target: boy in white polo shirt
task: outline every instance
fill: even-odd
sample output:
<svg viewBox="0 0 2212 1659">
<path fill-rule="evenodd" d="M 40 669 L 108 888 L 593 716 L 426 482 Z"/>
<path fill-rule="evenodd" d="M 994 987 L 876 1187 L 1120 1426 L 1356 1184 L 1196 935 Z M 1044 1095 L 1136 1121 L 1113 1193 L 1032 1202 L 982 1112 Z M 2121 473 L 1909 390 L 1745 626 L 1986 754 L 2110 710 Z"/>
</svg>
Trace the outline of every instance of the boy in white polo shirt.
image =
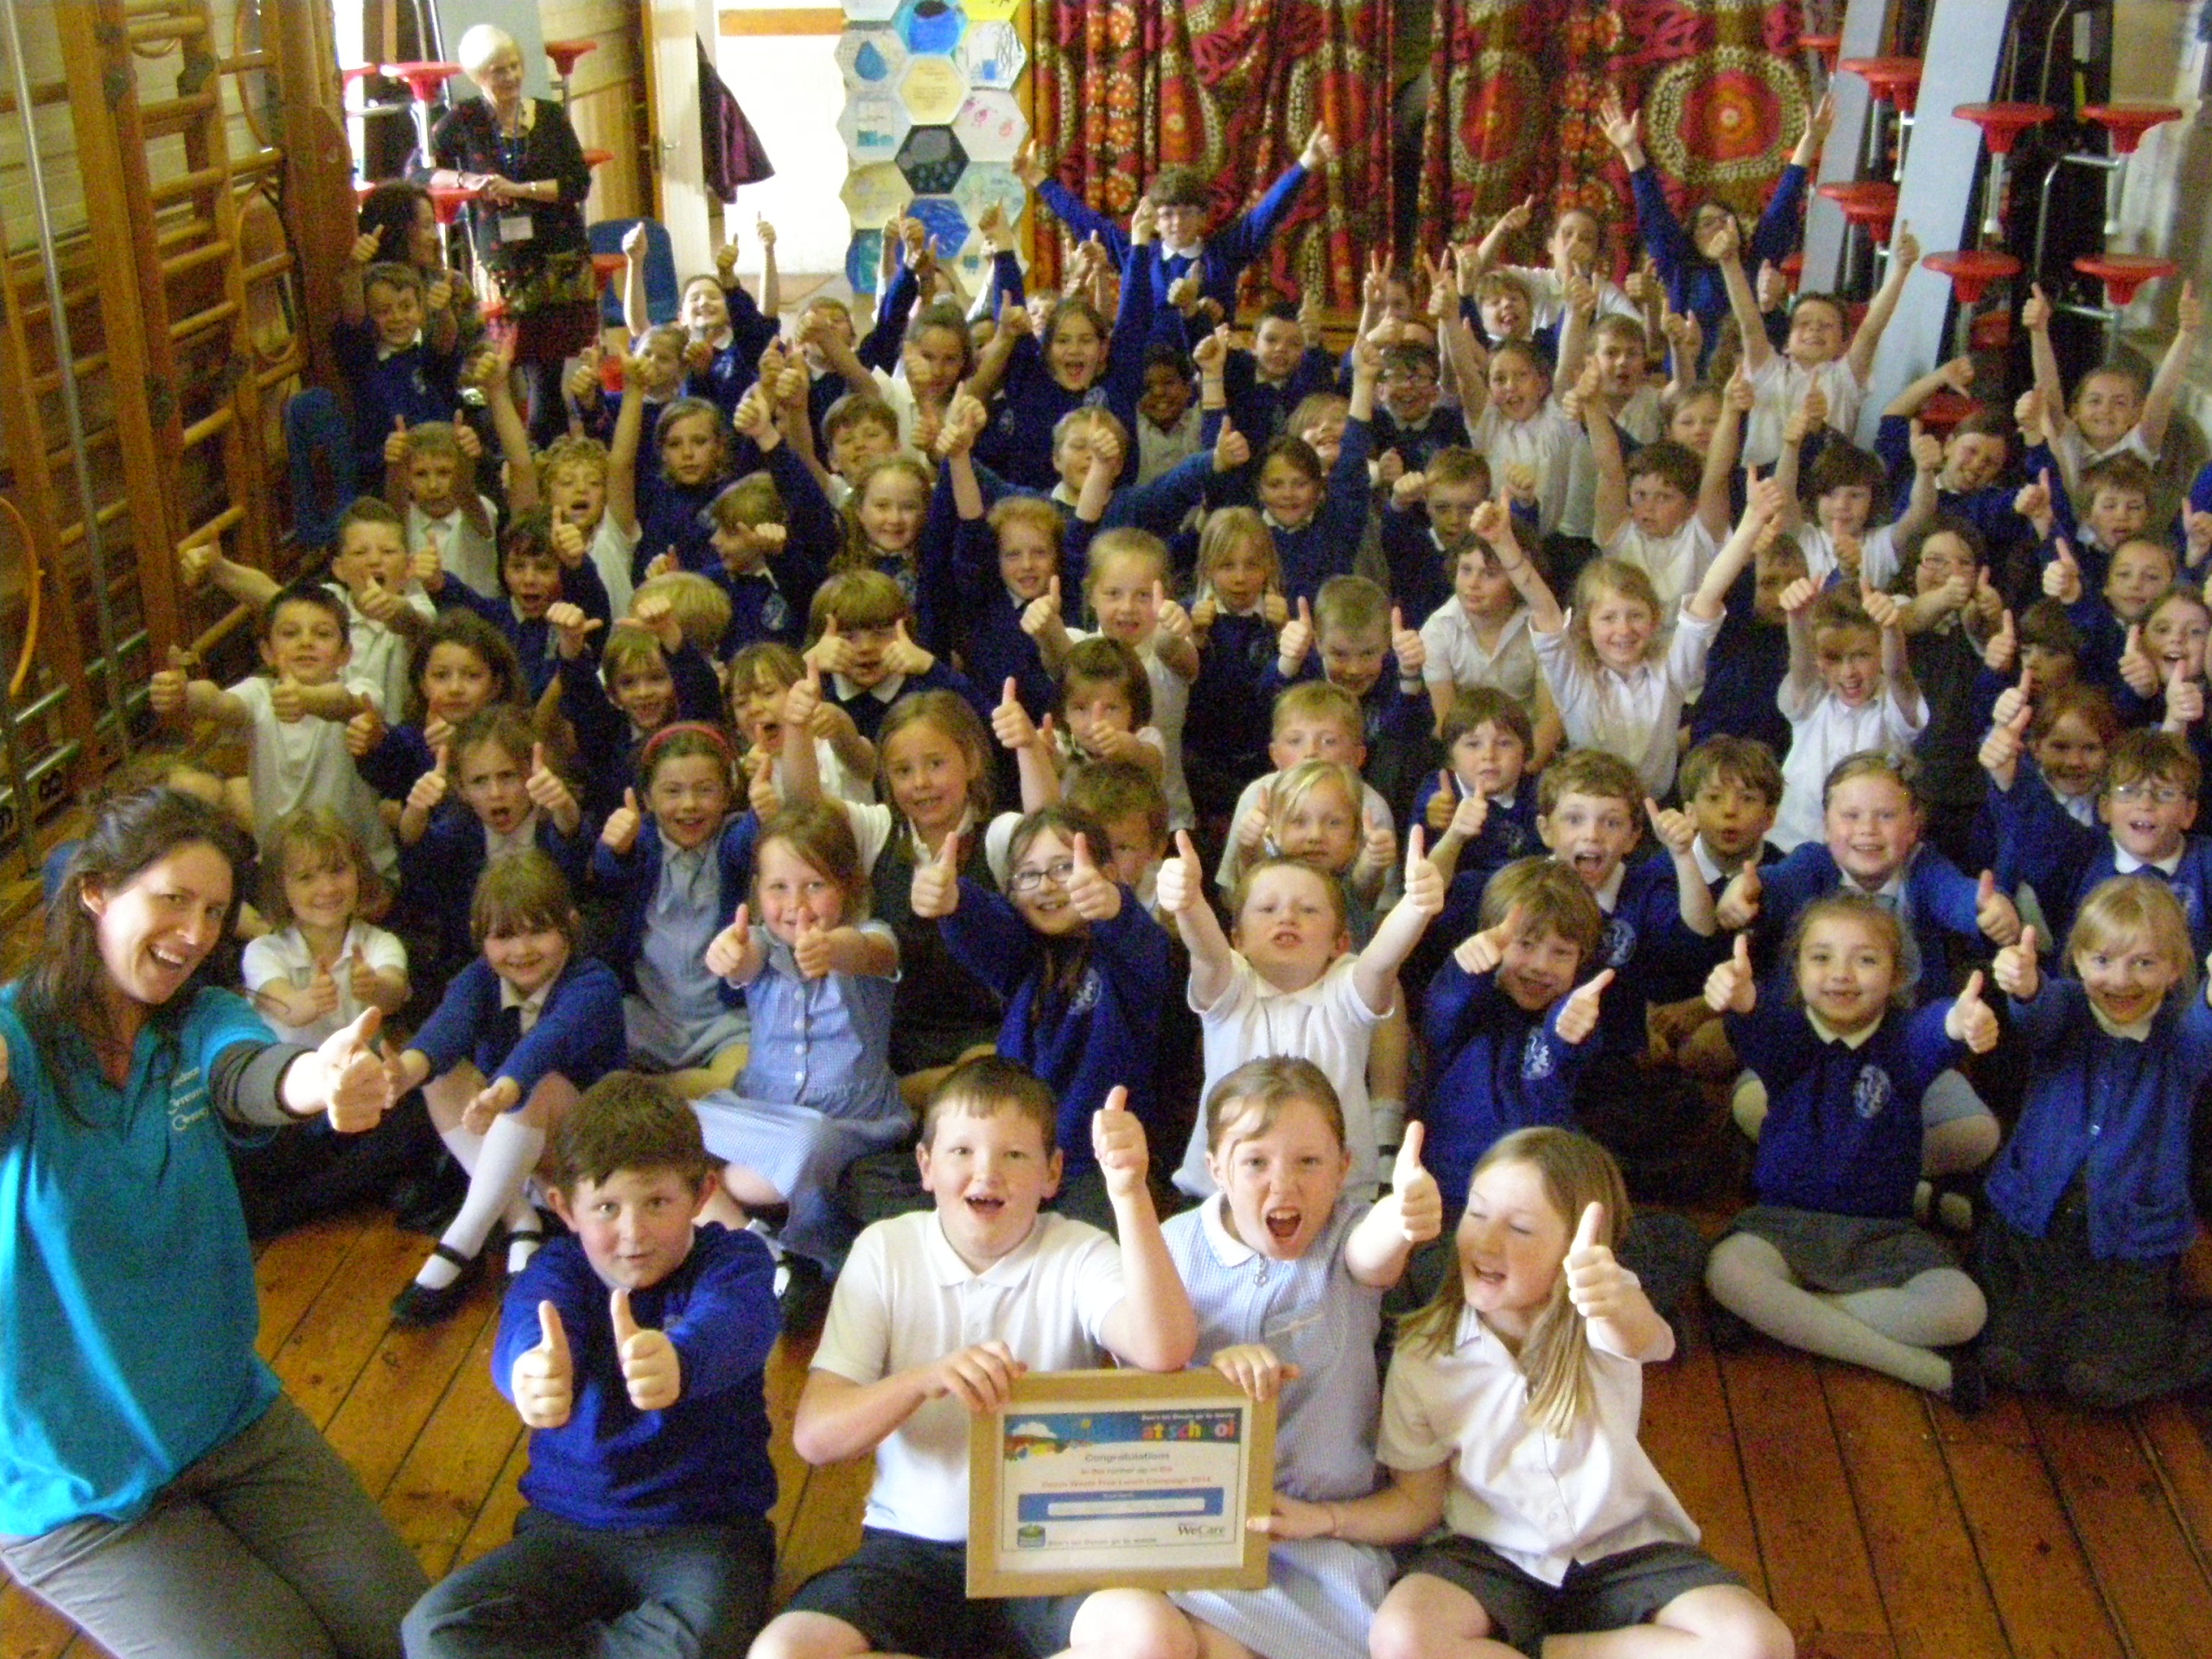
<svg viewBox="0 0 2212 1659">
<path fill-rule="evenodd" d="M 1117 1088 L 1092 1121 L 1093 1152 L 1106 1180 L 1120 1242 L 1088 1224 L 1040 1210 L 1057 1188 L 1061 1159 L 1052 1142 L 1058 1107 L 1049 1089 L 1019 1063 L 986 1055 L 955 1068 L 926 1107 L 917 1160 L 935 1208 L 879 1222 L 862 1232 L 842 1271 L 792 1430 L 797 1451 L 817 1465 L 874 1452 L 876 1465 L 860 1548 L 843 1563 L 810 1579 L 753 1645 L 751 1659 L 841 1659 L 873 1651 L 952 1659 L 985 1651 L 1039 1656 L 1128 1635 L 1122 1594 L 973 1602 L 965 1599 L 969 1417 L 1001 1406 L 1020 1374 L 1098 1367 L 1109 1354 L 1145 1370 L 1179 1370 L 1196 1350 L 1196 1319 L 1165 1243 L 1146 1180 L 1147 1157 L 1142 1128 Z"/>
</svg>

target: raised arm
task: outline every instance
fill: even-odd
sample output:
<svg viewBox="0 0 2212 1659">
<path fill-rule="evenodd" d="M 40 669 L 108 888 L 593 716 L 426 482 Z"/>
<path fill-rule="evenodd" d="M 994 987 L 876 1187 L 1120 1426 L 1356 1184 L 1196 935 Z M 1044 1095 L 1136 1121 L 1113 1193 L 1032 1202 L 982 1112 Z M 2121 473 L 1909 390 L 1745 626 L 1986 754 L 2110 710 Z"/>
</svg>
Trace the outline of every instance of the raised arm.
<svg viewBox="0 0 2212 1659">
<path fill-rule="evenodd" d="M 1747 377 L 1738 365 L 1723 390 L 1720 416 L 1709 441 L 1702 472 L 1696 512 L 1700 523 L 1717 543 L 1726 537 L 1732 516 L 1732 482 L 1740 454 L 1744 426 L 1755 398 Z"/>
<path fill-rule="evenodd" d="M 636 480 L 643 411 L 639 360 L 625 351 L 621 355 L 625 391 L 608 448 L 607 512 L 616 528 L 626 538 L 633 538 L 638 532 Z"/>
<path fill-rule="evenodd" d="M 2145 397 L 2138 420 L 2138 430 L 2145 447 L 2155 454 L 2160 449 L 2202 330 L 2202 309 L 2191 280 L 2185 280 L 2177 302 L 2176 332 Z"/>
<path fill-rule="evenodd" d="M 1601 550 L 1608 546 L 1628 518 L 1628 486 L 1617 427 L 1599 391 L 1600 367 L 1593 357 L 1587 361 L 1577 382 L 1560 398 L 1562 410 L 1582 423 L 1589 442 L 1596 475 L 1592 537 Z"/>
<path fill-rule="evenodd" d="M 1204 872 L 1187 831 L 1177 832 L 1177 855 L 1163 861 L 1156 880 L 1155 902 L 1173 918 L 1192 959 L 1189 990 L 1191 1001 L 1201 1009 L 1212 1007 L 1230 988 L 1234 976 L 1234 952 L 1219 921 L 1204 895 Z"/>
<path fill-rule="evenodd" d="M 1902 221 L 1897 225 L 1891 245 L 1889 262 L 1883 283 L 1875 294 L 1847 351 L 1846 359 L 1856 381 L 1863 386 L 1866 383 L 1879 341 L 1898 303 L 1905 281 L 1920 258 L 1921 247 L 1907 224 Z"/>
<path fill-rule="evenodd" d="M 2050 335 L 2053 308 L 2038 283 L 2031 285 L 2030 297 L 2022 304 L 2021 324 L 2028 333 L 2035 392 L 2040 393 L 2040 407 L 2048 442 L 2054 442 L 2069 427 L 2063 380 Z M 2024 431 L 2024 442 L 2033 443 L 2034 435 Z"/>
<path fill-rule="evenodd" d="M 1729 214 L 1700 245 L 1700 251 L 1717 266 L 1722 276 L 1732 312 L 1738 326 L 1742 344 L 1742 361 L 1748 372 L 1756 377 L 1777 354 L 1765 333 L 1764 323 L 1740 257 L 1740 232 L 1732 214 Z"/>
<path fill-rule="evenodd" d="M 1433 920 L 1443 909 L 1446 883 L 1440 872 L 1425 857 L 1423 829 L 1417 823 L 1408 830 L 1404 893 L 1378 925 L 1367 947 L 1359 953 L 1353 971 L 1353 984 L 1363 1002 L 1376 1016 L 1388 1015 L 1394 1007 L 1397 971 Z"/>
<path fill-rule="evenodd" d="M 1750 495 L 1745 514 L 1707 569 L 1694 594 L 1685 604 L 1685 613 L 1701 620 L 1716 620 L 1723 614 L 1726 594 L 1752 556 L 1764 531 L 1781 512 L 1780 492 L 1773 479 L 1759 480 L 1754 469 L 1750 477 Z"/>
<path fill-rule="evenodd" d="M 1541 633 L 1555 634 L 1565 626 L 1565 615 L 1548 585 L 1520 547 L 1512 527 L 1510 511 L 1501 500 L 1482 503 L 1475 511 L 1470 524 L 1474 533 L 1493 550 L 1503 569 L 1528 607 L 1531 627 Z"/>
</svg>

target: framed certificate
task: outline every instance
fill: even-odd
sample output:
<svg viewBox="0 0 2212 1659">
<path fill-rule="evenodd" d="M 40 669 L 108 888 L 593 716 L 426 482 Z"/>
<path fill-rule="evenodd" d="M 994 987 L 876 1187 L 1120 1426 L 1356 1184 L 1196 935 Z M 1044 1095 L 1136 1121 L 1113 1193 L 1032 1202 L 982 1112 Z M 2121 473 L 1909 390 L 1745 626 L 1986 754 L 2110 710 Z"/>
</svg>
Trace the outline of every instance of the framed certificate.
<svg viewBox="0 0 2212 1659">
<path fill-rule="evenodd" d="M 1207 1369 L 1163 1375 L 1131 1370 L 1096 1370 L 1024 1376 L 1004 1410 L 974 1419 L 970 1432 L 970 1517 L 966 1592 L 975 1598 L 1046 1595 L 1117 1586 L 1159 1589 L 1258 1588 L 1267 1584 L 1269 1539 L 1245 1524 L 1272 1506 L 1274 1402 L 1255 1402 L 1217 1373 Z"/>
</svg>

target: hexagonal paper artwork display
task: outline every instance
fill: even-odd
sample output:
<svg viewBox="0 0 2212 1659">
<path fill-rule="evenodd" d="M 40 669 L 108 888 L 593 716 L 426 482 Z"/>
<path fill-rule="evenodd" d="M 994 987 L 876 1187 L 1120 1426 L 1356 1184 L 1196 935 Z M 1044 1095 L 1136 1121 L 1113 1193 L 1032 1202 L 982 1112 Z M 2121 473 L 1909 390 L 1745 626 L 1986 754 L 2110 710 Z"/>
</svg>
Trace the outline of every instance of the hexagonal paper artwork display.
<svg viewBox="0 0 2212 1659">
<path fill-rule="evenodd" d="M 886 162 L 851 169 L 840 194 L 855 227 L 878 229 L 904 213 L 914 193 L 897 165 Z"/>
<path fill-rule="evenodd" d="M 968 160 L 966 151 L 948 126 L 918 126 L 912 129 L 896 151 L 898 165 L 918 195 L 948 194 L 963 174 Z"/>
<path fill-rule="evenodd" d="M 1028 131 L 1027 123 L 1013 94 L 1005 92 L 979 91 L 969 94 L 953 123 L 953 130 L 971 162 L 1009 162 Z"/>
<path fill-rule="evenodd" d="M 933 54 L 911 58 L 899 85 L 899 96 L 915 125 L 942 125 L 952 122 L 967 96 L 967 82 L 950 58 Z"/>
<path fill-rule="evenodd" d="M 1017 223 L 1027 203 L 1027 189 L 1008 167 L 999 163 L 981 163 L 971 161 L 950 194 L 971 225 L 979 222 L 986 207 L 995 202 L 1010 226 Z"/>
<path fill-rule="evenodd" d="M 956 201 L 944 195 L 915 198 L 906 208 L 906 214 L 925 225 L 941 258 L 953 259 L 969 239 L 972 228 Z"/>
<path fill-rule="evenodd" d="M 849 29 L 842 35 L 835 55 L 849 90 L 888 91 L 908 60 L 906 48 L 895 31 L 887 28 Z"/>
<path fill-rule="evenodd" d="M 960 5 L 950 0 L 900 0 L 893 22 L 912 54 L 949 53 L 959 41 L 966 27 L 967 18 Z"/>
<path fill-rule="evenodd" d="M 1004 90 L 1011 88 L 1027 64 L 1027 52 L 1017 31 L 1009 21 L 973 21 L 974 7 L 970 5 L 971 25 L 953 52 L 952 60 L 972 85 L 978 88 Z"/>
<path fill-rule="evenodd" d="M 886 23 L 891 21 L 897 10 L 898 0 L 843 0 L 842 9 L 848 22 L 860 24 Z"/>
<path fill-rule="evenodd" d="M 874 294 L 877 288 L 879 263 L 881 256 L 882 232 L 879 229 L 862 229 L 854 233 L 845 260 L 845 276 L 854 294 Z"/>
<path fill-rule="evenodd" d="M 913 124 L 901 103 L 893 96 L 883 91 L 850 93 L 838 121 L 838 129 L 855 167 L 897 159 Z"/>
</svg>

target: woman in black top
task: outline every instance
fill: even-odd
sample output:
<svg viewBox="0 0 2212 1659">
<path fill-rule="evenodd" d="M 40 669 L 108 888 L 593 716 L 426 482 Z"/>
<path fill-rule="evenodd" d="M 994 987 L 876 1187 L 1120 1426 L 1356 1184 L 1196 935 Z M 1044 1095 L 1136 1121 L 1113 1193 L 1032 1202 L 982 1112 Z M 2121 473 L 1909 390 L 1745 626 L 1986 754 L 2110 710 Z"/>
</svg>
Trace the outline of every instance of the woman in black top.
<svg viewBox="0 0 2212 1659">
<path fill-rule="evenodd" d="M 565 113 L 557 103 L 524 97 L 521 53 L 512 35 L 486 23 L 471 28 L 461 40 L 458 60 L 485 95 L 454 105 L 432 130 L 430 167 L 415 170 L 418 181 L 435 187 L 480 188 L 485 194 L 468 207 L 476 257 L 496 283 L 516 336 L 515 361 L 525 378 L 532 438 L 542 444 L 558 434 L 563 416 L 560 385 L 563 361 L 592 343 L 597 331 L 598 293 L 581 206 L 591 186 L 590 172 Z"/>
</svg>

